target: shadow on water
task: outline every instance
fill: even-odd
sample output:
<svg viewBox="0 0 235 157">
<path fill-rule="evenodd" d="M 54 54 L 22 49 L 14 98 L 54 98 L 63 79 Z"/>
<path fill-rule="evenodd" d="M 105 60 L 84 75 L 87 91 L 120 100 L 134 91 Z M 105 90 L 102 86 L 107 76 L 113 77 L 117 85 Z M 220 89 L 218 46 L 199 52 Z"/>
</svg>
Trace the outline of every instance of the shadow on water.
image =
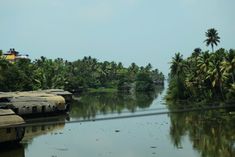
<svg viewBox="0 0 235 157">
<path fill-rule="evenodd" d="M 25 150 L 23 145 L 21 144 L 9 144 L 7 145 L 1 145 L 0 148 L 0 156 L 3 157 L 25 157 Z"/>
<path fill-rule="evenodd" d="M 28 126 L 25 129 L 25 134 L 23 140 L 22 138 L 22 142 L 25 148 L 27 148 L 29 144 L 31 144 L 34 138 L 39 137 L 39 136 L 48 134 L 54 131 L 63 130 L 64 126 L 65 126 L 65 122 L 68 118 L 68 115 L 58 115 L 60 116 L 55 116 L 43 118 L 33 118 L 27 119 L 25 120 Z"/>
<path fill-rule="evenodd" d="M 135 112 L 142 109 L 149 108 L 153 101 L 157 98 L 159 94 L 161 94 L 164 88 L 162 87 L 158 87 L 154 92 L 134 93 L 135 94 L 125 93 L 115 92 L 107 93 L 109 92 L 99 93 L 87 93 L 82 95 L 80 100 L 78 101 L 74 101 L 72 104 L 72 108 L 70 112 L 70 116 L 73 118 L 80 118 L 87 119 L 94 118 L 98 115 L 103 115 L 115 113 L 120 114 L 125 111 L 134 113 Z"/>
<path fill-rule="evenodd" d="M 202 157 L 231 157 L 235 156 L 235 115 L 233 112 L 223 109 L 218 109 L 216 110 L 212 110 L 193 112 L 188 112 L 177 114 L 170 114 L 171 125 L 170 128 L 170 135 L 173 145 L 181 150 L 183 147 L 183 137 L 188 136 L 193 146 L 193 149 L 199 152 Z M 169 110 L 176 110 L 179 105 L 177 104 L 169 104 Z"/>
</svg>

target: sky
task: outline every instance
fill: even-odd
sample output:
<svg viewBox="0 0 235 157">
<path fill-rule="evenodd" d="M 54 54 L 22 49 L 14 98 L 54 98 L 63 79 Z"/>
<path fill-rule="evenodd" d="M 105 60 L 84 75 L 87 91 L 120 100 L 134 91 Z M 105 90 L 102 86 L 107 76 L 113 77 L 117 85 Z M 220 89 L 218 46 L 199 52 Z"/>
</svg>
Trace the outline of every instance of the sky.
<svg viewBox="0 0 235 157">
<path fill-rule="evenodd" d="M 187 58 L 195 48 L 199 47 L 203 50 L 207 50 L 211 48 L 205 46 L 205 32 L 210 28 L 214 28 L 218 30 L 221 41 L 217 49 L 221 47 L 226 49 L 235 48 L 235 19 L 234 0 L 0 0 L 0 48 L 5 52 L 12 48 L 24 54 L 29 54 L 30 58 L 35 59 L 41 56 L 45 56 L 52 59 L 60 57 L 72 61 L 83 58 L 85 56 L 91 56 L 96 58 L 100 61 L 109 61 L 122 62 L 125 66 L 129 66 L 133 62 L 141 66 L 151 63 L 153 68 L 157 68 L 165 74 L 169 72 L 170 61 L 176 52 L 180 52 Z"/>
</svg>

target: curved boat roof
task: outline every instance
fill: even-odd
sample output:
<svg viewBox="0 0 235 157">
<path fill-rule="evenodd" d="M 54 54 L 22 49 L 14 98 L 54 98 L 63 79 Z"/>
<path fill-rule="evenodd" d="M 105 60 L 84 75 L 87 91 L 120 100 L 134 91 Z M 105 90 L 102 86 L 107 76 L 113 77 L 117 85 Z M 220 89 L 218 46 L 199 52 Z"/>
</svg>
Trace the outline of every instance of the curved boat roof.
<svg viewBox="0 0 235 157">
<path fill-rule="evenodd" d="M 13 127 L 24 124 L 26 122 L 21 117 L 15 114 L 12 110 L 8 109 L 0 109 L 0 128 L 4 128 Z"/>
<path fill-rule="evenodd" d="M 0 109 L 0 116 L 10 115 L 14 115 L 16 113 L 10 109 Z"/>
<path fill-rule="evenodd" d="M 31 91 L 15 92 L 0 92 L 0 99 L 3 98 L 22 97 L 51 97 L 63 95 L 71 95 L 71 93 L 67 91 L 65 91 L 61 89 L 47 89 L 49 90 L 45 90 Z"/>
</svg>

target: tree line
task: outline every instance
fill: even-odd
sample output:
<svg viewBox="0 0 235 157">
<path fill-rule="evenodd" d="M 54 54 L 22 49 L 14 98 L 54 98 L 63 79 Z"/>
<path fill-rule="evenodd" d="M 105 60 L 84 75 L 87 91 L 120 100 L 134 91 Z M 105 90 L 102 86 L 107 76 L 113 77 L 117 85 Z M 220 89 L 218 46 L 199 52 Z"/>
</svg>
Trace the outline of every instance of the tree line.
<svg viewBox="0 0 235 157">
<path fill-rule="evenodd" d="M 196 48 L 193 53 L 189 57 L 184 59 L 182 54 L 176 53 L 171 62 L 169 77 L 169 86 L 167 98 L 173 100 L 194 100 L 198 101 L 207 100 L 212 100 L 235 101 L 235 49 L 226 50 L 222 48 L 214 51 L 214 47 L 220 42 L 217 30 L 213 28 L 206 31 L 206 37 L 207 37 L 205 41 L 207 46 L 211 46 L 212 52 L 207 51 L 203 51 L 199 48 Z"/>
<path fill-rule="evenodd" d="M 122 63 L 110 62 L 106 61 L 100 62 L 95 58 L 89 56 L 82 59 L 79 59 L 73 62 L 70 62 L 61 58 L 54 59 L 47 59 L 46 57 L 42 57 L 33 61 L 26 59 L 22 59 L 14 63 L 10 63 L 10 62 L 0 57 L 0 91 L 25 91 L 42 89 L 59 88 L 67 90 L 73 92 L 78 92 L 85 91 L 91 89 L 112 89 L 124 91 L 145 91 L 154 90 L 156 85 L 163 85 L 164 81 L 164 74 L 157 69 L 153 69 L 151 63 L 144 67 L 140 65 L 140 67 L 133 62 L 129 67 L 124 67 Z"/>
</svg>

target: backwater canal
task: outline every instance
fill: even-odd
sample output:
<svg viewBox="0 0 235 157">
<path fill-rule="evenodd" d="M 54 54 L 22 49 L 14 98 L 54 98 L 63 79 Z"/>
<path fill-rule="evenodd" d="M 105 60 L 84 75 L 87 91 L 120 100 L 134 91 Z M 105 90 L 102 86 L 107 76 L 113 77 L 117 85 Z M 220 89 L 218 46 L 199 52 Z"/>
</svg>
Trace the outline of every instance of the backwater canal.
<svg viewBox="0 0 235 157">
<path fill-rule="evenodd" d="M 174 110 L 176 105 L 166 105 L 164 98 L 167 90 L 160 87 L 154 93 L 142 93 L 132 94 L 110 93 L 91 93 L 80 96 L 82 98 L 72 103 L 72 108 L 69 115 L 65 115 L 45 118 L 36 118 L 27 120 L 37 125 L 27 127 L 24 139 L 19 145 L 0 149 L 0 157 L 76 157 L 80 156 L 101 157 L 160 157 L 168 157 L 172 156 L 177 157 L 235 157 L 235 117 L 233 112 L 223 109 L 192 112 L 176 113 L 170 113 L 155 115 L 151 114 Z M 47 124 L 41 122 L 51 122 Z"/>
</svg>

